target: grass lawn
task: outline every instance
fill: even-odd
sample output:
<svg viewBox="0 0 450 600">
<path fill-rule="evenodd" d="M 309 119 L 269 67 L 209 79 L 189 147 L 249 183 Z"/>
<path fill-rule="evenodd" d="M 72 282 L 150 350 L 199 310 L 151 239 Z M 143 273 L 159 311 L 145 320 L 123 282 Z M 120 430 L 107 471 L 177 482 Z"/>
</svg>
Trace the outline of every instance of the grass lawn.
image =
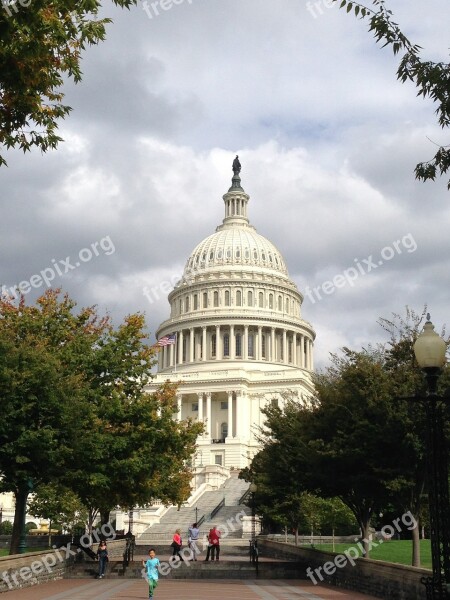
<svg viewBox="0 0 450 600">
<path fill-rule="evenodd" d="M 370 554 L 370 559 L 380 560 L 388 562 L 398 563 L 407 565 L 411 565 L 412 549 L 412 542 L 409 540 L 393 540 L 382 543 L 376 542 L 377 546 L 372 547 Z M 429 540 L 420 540 L 421 566 L 424 568 L 431 568 L 431 548 Z M 356 542 L 353 544 L 335 544 L 335 553 L 341 553 L 349 547 L 357 547 Z M 332 544 L 315 544 L 313 547 L 319 550 L 332 551 Z"/>
</svg>

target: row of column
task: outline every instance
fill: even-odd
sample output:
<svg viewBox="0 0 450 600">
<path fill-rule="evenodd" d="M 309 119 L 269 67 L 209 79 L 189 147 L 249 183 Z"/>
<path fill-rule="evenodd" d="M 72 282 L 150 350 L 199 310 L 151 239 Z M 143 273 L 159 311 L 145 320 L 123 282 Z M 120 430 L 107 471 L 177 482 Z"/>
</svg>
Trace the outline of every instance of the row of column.
<svg viewBox="0 0 450 600">
<path fill-rule="evenodd" d="M 250 408 L 245 392 L 241 391 L 230 391 L 226 391 L 227 397 L 227 411 L 226 415 L 227 423 L 227 439 L 232 439 L 236 437 L 248 437 L 250 426 Z M 198 404 L 198 421 L 202 422 L 206 425 L 204 434 L 200 438 L 207 440 L 221 437 L 221 432 L 212 429 L 214 424 L 216 428 L 221 426 L 223 419 L 216 419 L 215 423 L 212 422 L 212 405 L 213 401 L 211 392 L 197 392 Z M 180 422 L 182 416 L 183 394 L 178 393 L 177 396 L 177 418 Z M 217 407 L 217 412 L 222 410 Z M 221 402 L 220 398 L 217 403 Z"/>
<path fill-rule="evenodd" d="M 212 327 L 202 326 L 201 330 L 193 327 L 187 330 L 182 330 L 176 333 L 176 344 L 163 347 L 160 352 L 159 359 L 159 370 L 187 363 L 200 362 L 207 360 L 239 359 L 246 360 L 250 359 L 263 360 L 273 363 L 279 362 L 310 370 L 313 370 L 313 341 L 303 334 L 279 328 L 264 328 L 260 326 L 249 331 L 249 325 L 240 326 L 240 330 L 236 332 L 235 325 L 232 324 L 226 327 L 216 325 Z M 241 355 L 236 355 L 236 334 L 241 333 Z M 225 354 L 224 340 L 227 333 L 229 337 L 229 353 Z M 249 335 L 253 336 L 253 353 L 249 353 Z M 212 337 L 215 333 L 215 355 L 212 346 Z M 265 351 L 262 349 L 265 341 Z"/>
</svg>

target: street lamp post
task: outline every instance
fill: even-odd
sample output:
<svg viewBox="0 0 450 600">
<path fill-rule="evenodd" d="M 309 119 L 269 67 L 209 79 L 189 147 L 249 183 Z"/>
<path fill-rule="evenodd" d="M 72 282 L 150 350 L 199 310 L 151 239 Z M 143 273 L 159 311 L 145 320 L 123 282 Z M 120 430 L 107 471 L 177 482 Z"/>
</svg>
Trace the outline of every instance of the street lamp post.
<svg viewBox="0 0 450 600">
<path fill-rule="evenodd" d="M 445 399 L 437 394 L 437 382 L 445 362 L 446 342 L 435 332 L 428 313 L 424 329 L 414 344 L 414 352 L 418 363 L 424 372 L 427 385 L 427 391 L 425 399 L 426 421 L 426 448 L 431 550 L 432 556 L 432 577 L 424 577 L 421 581 L 426 585 L 427 600 L 450 600 L 450 510 L 448 480 L 448 452 L 444 430 L 444 407 Z"/>
<path fill-rule="evenodd" d="M 198 508 L 196 505 L 195 510 L 195 523 L 198 523 Z"/>
</svg>

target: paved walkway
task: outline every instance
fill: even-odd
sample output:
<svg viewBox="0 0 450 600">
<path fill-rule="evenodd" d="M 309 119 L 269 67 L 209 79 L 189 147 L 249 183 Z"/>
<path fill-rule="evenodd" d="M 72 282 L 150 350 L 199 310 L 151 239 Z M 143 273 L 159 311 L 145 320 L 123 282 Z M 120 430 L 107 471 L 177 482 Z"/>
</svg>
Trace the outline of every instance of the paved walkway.
<svg viewBox="0 0 450 600">
<path fill-rule="evenodd" d="M 225 598 L 229 600 L 377 600 L 371 596 L 364 595 L 326 586 L 315 586 L 310 582 L 291 580 L 248 580 L 244 581 L 222 580 L 191 580 L 161 580 L 155 594 L 155 600 L 210 600 L 214 598 Z M 148 599 L 148 588 L 145 580 L 86 580 L 63 580 L 8 592 L 1 596 L 2 600 L 131 600 Z"/>
</svg>

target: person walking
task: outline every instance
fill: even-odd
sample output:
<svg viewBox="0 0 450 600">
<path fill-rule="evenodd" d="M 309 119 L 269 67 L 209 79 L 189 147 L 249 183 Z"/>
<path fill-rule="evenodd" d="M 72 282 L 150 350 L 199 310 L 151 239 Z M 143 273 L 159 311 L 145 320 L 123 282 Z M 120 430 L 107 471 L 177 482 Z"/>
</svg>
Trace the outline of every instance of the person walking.
<svg viewBox="0 0 450 600">
<path fill-rule="evenodd" d="M 181 561 L 182 559 L 180 552 L 182 545 L 181 530 L 177 529 L 175 532 L 171 546 L 172 546 L 172 556 L 178 556 Z"/>
<path fill-rule="evenodd" d="M 191 551 L 193 560 L 197 562 L 197 557 L 200 553 L 197 543 L 199 535 L 199 529 L 197 523 L 193 523 L 191 527 L 188 528 L 188 541 L 189 547 Z"/>
<path fill-rule="evenodd" d="M 153 598 L 155 589 L 157 587 L 159 579 L 158 566 L 159 568 L 160 562 L 156 555 L 155 548 L 150 548 L 149 553 L 149 557 L 147 561 L 142 561 L 143 566 L 146 571 L 146 578 L 148 582 L 149 586 L 149 598 Z"/>
<path fill-rule="evenodd" d="M 108 561 L 108 552 L 107 548 L 106 541 L 101 541 L 98 548 L 97 553 L 97 558 L 99 562 L 99 567 L 98 578 L 104 578 L 105 573 L 106 569 L 106 564 Z"/>
</svg>

